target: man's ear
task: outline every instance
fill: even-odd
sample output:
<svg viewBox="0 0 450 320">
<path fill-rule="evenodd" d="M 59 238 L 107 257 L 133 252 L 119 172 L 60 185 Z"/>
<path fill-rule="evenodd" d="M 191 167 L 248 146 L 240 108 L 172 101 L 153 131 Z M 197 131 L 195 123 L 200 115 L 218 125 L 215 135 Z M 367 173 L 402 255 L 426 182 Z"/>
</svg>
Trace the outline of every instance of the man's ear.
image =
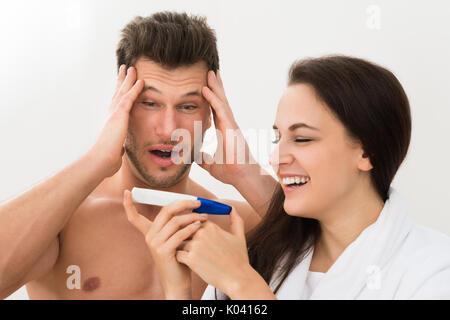
<svg viewBox="0 0 450 320">
<path fill-rule="evenodd" d="M 360 157 L 358 163 L 358 169 L 360 169 L 362 171 L 369 171 L 374 168 L 371 162 L 370 158 L 368 154 L 362 150 L 361 154 L 360 152 Z"/>
</svg>

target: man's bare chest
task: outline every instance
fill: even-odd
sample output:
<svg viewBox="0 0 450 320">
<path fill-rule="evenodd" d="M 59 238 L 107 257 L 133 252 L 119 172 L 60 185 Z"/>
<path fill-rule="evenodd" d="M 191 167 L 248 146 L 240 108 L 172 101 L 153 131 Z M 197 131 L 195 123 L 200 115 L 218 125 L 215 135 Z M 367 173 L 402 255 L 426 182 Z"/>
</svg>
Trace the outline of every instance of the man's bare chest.
<svg viewBox="0 0 450 320">
<path fill-rule="evenodd" d="M 128 221 L 125 214 L 120 207 L 116 208 L 112 207 L 95 212 L 80 212 L 73 216 L 60 235 L 60 243 L 58 260 L 50 274 L 42 280 L 41 284 L 46 285 L 61 298 L 66 299 L 163 299 L 164 296 L 152 258 L 144 240 L 144 236 L 133 226 Z"/>
</svg>

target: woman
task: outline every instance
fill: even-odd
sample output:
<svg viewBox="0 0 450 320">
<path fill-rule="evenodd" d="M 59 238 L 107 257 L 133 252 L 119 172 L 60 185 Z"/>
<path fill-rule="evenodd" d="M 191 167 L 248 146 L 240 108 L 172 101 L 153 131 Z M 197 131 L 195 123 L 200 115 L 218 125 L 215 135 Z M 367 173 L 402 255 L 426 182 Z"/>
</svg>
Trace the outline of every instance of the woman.
<svg viewBox="0 0 450 320">
<path fill-rule="evenodd" d="M 206 221 L 181 226 L 178 231 L 169 227 L 175 206 L 166 209 L 167 214 L 153 231 L 152 239 L 163 233 L 167 240 L 151 241 L 150 249 L 160 270 L 172 263 L 177 263 L 180 268 L 187 266 L 210 284 L 204 294 L 203 299 L 226 298 L 241 299 L 393 299 L 450 298 L 450 237 L 416 225 L 408 217 L 401 196 L 389 186 L 407 153 L 411 134 L 411 121 L 409 103 L 401 85 L 392 73 L 381 67 L 361 59 L 342 56 L 331 56 L 295 62 L 290 69 L 288 86 L 280 101 L 274 126 L 277 147 L 272 160 L 280 185 L 263 220 L 247 238 L 247 247 L 242 222 L 234 209 L 231 214 L 231 232 L 227 232 Z M 161 278 L 167 279 L 165 286 L 168 297 L 189 298 L 189 290 L 182 276 L 174 283 L 167 274 Z M 128 192 L 124 204 L 130 216 L 135 215 Z M 163 246 L 165 241 L 173 243 L 171 249 Z M 194 207 L 199 205 L 191 203 L 184 205 Z"/>
</svg>

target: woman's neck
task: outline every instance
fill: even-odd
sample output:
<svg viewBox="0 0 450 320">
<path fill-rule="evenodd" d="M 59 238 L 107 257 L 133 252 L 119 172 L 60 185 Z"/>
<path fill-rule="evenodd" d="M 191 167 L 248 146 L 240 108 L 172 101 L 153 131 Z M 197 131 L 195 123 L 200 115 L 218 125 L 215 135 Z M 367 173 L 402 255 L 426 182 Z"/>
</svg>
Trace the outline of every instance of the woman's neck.
<svg viewBox="0 0 450 320">
<path fill-rule="evenodd" d="M 353 241 L 357 239 L 361 232 L 376 221 L 385 204 L 375 190 L 371 186 L 369 189 L 363 188 L 357 188 L 344 199 L 343 199 L 319 220 L 321 231 L 319 238 L 316 242 L 310 268 L 311 271 L 327 272 L 328 270 L 343 252 Z"/>
</svg>

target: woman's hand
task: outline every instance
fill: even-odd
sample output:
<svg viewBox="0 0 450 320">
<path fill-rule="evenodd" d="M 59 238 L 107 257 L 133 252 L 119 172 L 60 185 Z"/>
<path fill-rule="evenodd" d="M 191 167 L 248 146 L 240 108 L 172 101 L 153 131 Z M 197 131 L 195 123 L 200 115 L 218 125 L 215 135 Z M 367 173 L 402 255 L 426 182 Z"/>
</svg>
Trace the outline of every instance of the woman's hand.
<svg viewBox="0 0 450 320">
<path fill-rule="evenodd" d="M 124 194 L 124 199 L 123 204 L 129 221 L 139 230 L 144 234 L 146 243 L 150 250 L 153 259 L 159 273 L 161 282 L 167 299 L 192 299 L 191 290 L 191 274 L 189 268 L 185 265 L 178 262 L 176 258 L 176 250 L 181 244 L 195 233 L 201 227 L 201 222 L 206 221 L 208 215 L 204 214 L 192 213 L 192 210 L 200 206 L 200 201 L 194 200 L 186 200 L 177 202 L 165 207 L 163 207 L 153 222 L 138 213 L 132 201 L 131 192 L 126 190 Z"/>
<path fill-rule="evenodd" d="M 245 283 L 254 276 L 255 272 L 251 267 L 249 262 L 244 231 L 244 223 L 242 219 L 233 208 L 230 214 L 231 224 L 231 232 L 227 232 L 212 222 L 205 222 L 199 230 L 194 234 L 193 238 L 182 246 L 182 250 L 177 251 L 176 258 L 181 263 L 185 264 L 197 274 L 206 282 L 212 285 L 227 294 L 233 291 Z"/>
</svg>

